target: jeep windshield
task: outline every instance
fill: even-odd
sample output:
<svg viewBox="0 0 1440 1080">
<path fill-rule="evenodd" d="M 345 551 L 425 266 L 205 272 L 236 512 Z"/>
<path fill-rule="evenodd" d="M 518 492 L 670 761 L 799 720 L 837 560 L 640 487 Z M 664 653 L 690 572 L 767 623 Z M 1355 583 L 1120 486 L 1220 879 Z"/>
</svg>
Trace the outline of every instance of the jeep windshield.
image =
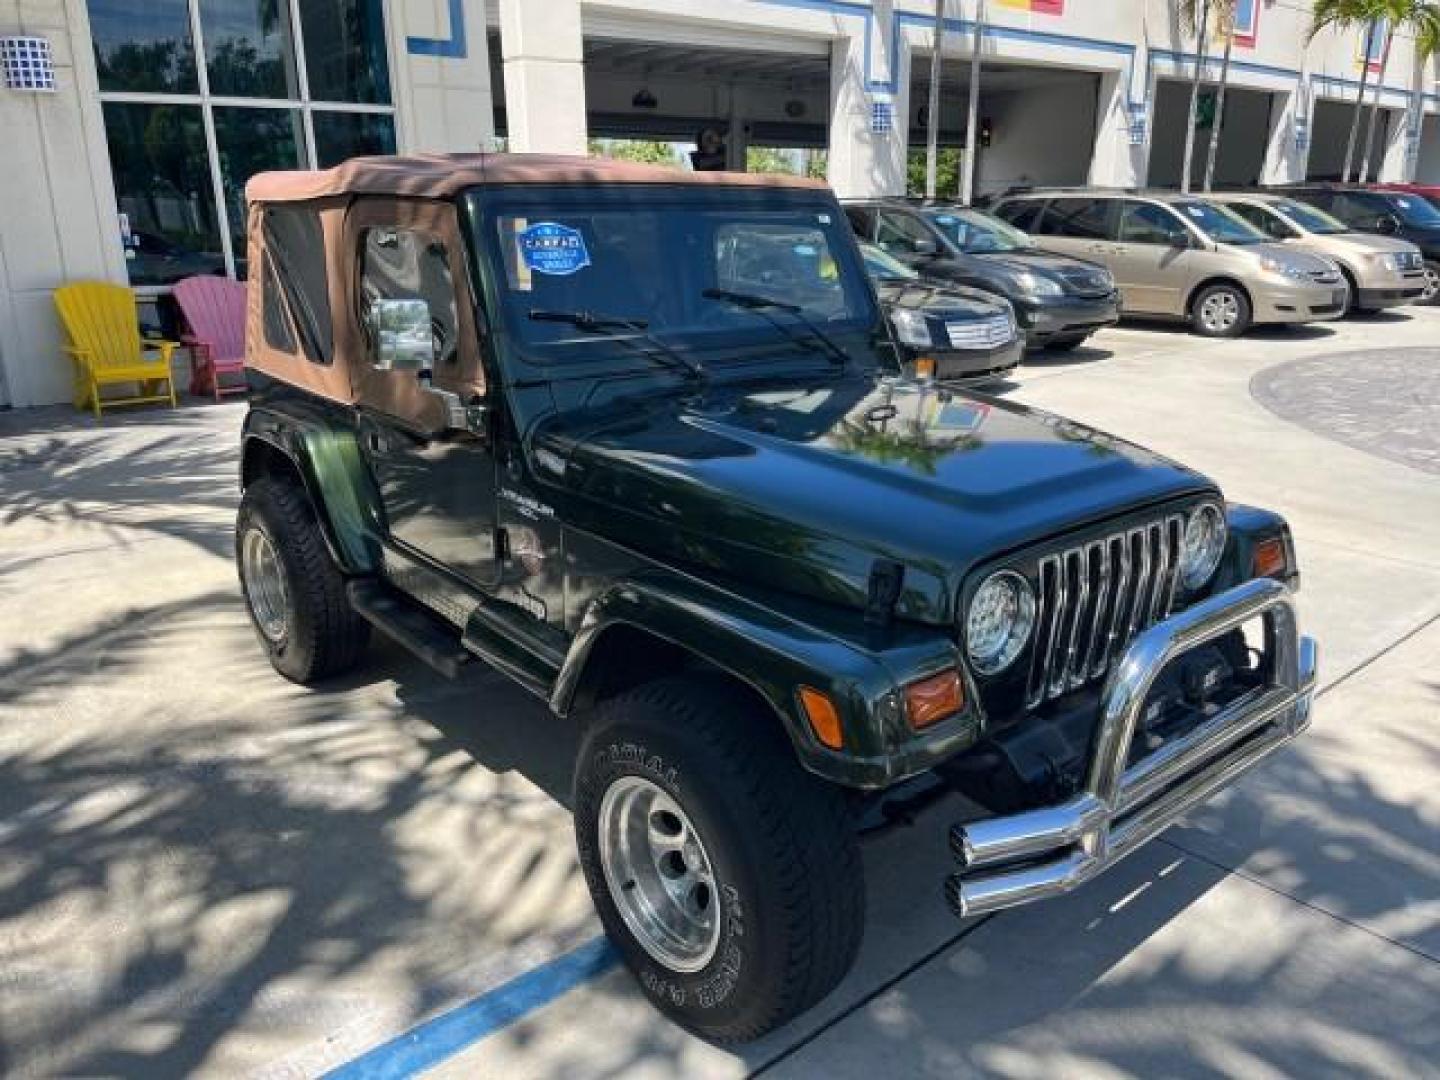
<svg viewBox="0 0 1440 1080">
<path fill-rule="evenodd" d="M 835 359 L 827 341 L 860 364 L 874 363 L 874 339 L 879 322 L 845 218 L 827 197 L 801 190 L 685 185 L 599 185 L 591 187 L 485 189 L 468 197 L 476 248 L 489 265 L 502 328 L 526 363 L 555 364 L 638 358 L 625 344 L 627 335 L 642 336 L 654 347 L 693 358 L 708 368 L 784 356 L 810 363 Z M 754 311 L 720 298 L 725 295 L 764 297 L 777 315 L 758 319 Z"/>
<path fill-rule="evenodd" d="M 962 252 L 970 254 L 1002 253 L 1029 249 L 1034 246 L 1029 235 L 988 213 L 966 208 L 937 208 L 924 211 L 926 217 L 950 244 Z"/>
</svg>

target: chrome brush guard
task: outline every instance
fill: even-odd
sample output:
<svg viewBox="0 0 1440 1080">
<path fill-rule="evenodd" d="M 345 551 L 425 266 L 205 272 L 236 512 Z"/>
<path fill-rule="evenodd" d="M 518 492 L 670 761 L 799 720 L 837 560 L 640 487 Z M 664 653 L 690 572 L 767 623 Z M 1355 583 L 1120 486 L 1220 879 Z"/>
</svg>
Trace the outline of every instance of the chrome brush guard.
<svg viewBox="0 0 1440 1080">
<path fill-rule="evenodd" d="M 1229 784 L 1308 726 L 1316 678 L 1317 648 L 1313 639 L 1299 635 L 1291 590 L 1277 581 L 1257 578 L 1197 604 L 1139 633 L 1110 673 L 1102 692 L 1100 714 L 1081 791 L 1061 804 L 951 827 L 950 847 L 961 869 L 946 880 L 946 898 L 958 916 L 973 916 L 1068 892 L 1140 847 L 1194 806 Z M 1188 732 L 1126 767 L 1137 725 L 1153 684 L 1170 660 L 1259 618 L 1264 620 L 1270 678 Z"/>
</svg>

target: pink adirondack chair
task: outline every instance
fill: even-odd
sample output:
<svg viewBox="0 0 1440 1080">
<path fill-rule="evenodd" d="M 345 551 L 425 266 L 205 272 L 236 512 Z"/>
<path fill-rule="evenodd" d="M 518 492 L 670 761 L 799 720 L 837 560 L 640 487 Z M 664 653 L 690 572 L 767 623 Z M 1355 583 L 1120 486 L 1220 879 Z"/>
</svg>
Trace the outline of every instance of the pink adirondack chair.
<svg viewBox="0 0 1440 1080">
<path fill-rule="evenodd" d="M 212 275 L 188 277 L 176 284 L 173 293 L 189 331 L 181 339 L 191 350 L 192 361 L 190 394 L 212 394 L 218 402 L 224 393 L 242 393 L 247 389 L 245 383 L 222 385 L 221 375 L 241 373 L 244 368 L 246 287 L 243 283 Z"/>
</svg>

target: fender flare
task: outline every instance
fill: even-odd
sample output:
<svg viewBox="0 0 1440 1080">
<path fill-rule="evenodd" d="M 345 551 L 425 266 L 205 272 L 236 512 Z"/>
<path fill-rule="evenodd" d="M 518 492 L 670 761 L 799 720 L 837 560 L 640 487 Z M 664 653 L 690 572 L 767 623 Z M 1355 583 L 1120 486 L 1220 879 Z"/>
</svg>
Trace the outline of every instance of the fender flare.
<svg viewBox="0 0 1440 1080">
<path fill-rule="evenodd" d="M 891 775 L 894 739 L 904 733 L 888 728 L 901 718 L 880 716 L 875 704 L 893 696 L 897 683 L 884 663 L 841 640 L 747 599 L 676 573 L 649 570 L 614 583 L 592 601 L 555 680 L 549 704 L 560 715 L 569 714 L 598 644 L 606 633 L 618 627 L 638 630 L 664 640 L 747 685 L 766 702 L 783 725 L 803 765 L 826 778 L 855 786 L 876 786 Z M 840 713 L 846 744 L 841 752 L 822 745 L 812 732 L 797 699 L 800 686 L 809 686 L 828 695 Z"/>
<path fill-rule="evenodd" d="M 380 572 L 383 559 L 381 539 L 385 533 L 381 500 L 353 430 L 289 412 L 252 406 L 242 428 L 242 483 L 246 463 L 257 441 L 287 459 L 300 479 L 314 509 L 329 551 L 342 573 L 356 575 Z"/>
</svg>

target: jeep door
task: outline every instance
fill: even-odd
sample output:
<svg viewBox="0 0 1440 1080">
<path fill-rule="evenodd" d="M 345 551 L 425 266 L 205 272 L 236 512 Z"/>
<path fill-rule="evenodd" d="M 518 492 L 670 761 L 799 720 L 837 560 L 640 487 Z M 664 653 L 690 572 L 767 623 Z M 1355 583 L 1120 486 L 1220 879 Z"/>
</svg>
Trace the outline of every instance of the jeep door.
<svg viewBox="0 0 1440 1080">
<path fill-rule="evenodd" d="M 355 374 L 361 446 L 380 490 L 389 537 L 399 555 L 486 587 L 496 580 L 496 464 L 485 419 L 488 402 L 476 308 L 472 302 L 455 207 L 447 201 L 390 199 L 359 200 L 346 215 L 346 233 L 353 277 L 348 289 L 355 308 L 351 322 L 357 329 Z M 409 343 L 398 353 L 394 343 L 401 323 L 410 330 Z M 421 303 L 429 331 L 404 321 L 418 316 Z M 416 574 L 433 585 L 434 575 Z M 445 597 L 420 597 L 443 604 Z"/>
<path fill-rule="evenodd" d="M 1197 252 L 1193 246 L 1197 238 L 1173 211 L 1159 204 L 1135 200 L 1124 200 L 1121 204 L 1115 241 L 1108 262 L 1122 293 L 1124 310 L 1131 313 L 1183 317 L 1190 289 L 1197 279 Z"/>
</svg>

